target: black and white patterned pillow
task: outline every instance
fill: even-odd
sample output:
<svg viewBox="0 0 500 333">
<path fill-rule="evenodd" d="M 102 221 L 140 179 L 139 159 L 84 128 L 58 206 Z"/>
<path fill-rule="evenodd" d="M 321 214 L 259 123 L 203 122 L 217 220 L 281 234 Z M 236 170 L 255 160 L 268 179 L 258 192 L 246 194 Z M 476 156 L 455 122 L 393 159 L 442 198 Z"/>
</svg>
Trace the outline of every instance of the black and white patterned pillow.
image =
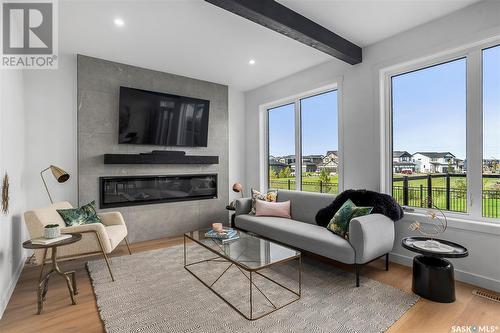
<svg viewBox="0 0 500 333">
<path fill-rule="evenodd" d="M 256 211 L 256 201 L 259 200 L 270 202 L 276 202 L 277 196 L 277 191 L 275 190 L 270 190 L 266 193 L 262 193 L 254 189 L 251 189 L 251 195 L 252 203 L 251 210 L 249 214 L 254 215 L 255 215 Z"/>
</svg>

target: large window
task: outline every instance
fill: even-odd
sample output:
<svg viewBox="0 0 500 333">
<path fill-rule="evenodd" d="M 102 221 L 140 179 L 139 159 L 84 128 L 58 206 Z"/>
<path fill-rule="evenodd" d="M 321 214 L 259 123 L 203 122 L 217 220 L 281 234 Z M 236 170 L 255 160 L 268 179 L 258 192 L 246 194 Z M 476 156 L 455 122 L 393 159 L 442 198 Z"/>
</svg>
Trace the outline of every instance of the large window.
<svg viewBox="0 0 500 333">
<path fill-rule="evenodd" d="M 340 169 L 338 136 L 338 121 L 339 115 L 338 111 L 337 90 L 332 90 L 324 92 L 299 97 L 290 101 L 290 103 L 267 109 L 268 119 L 268 188 L 288 189 L 327 193 L 338 193 L 339 187 L 339 175 Z"/>
<path fill-rule="evenodd" d="M 292 166 L 294 165 L 296 156 L 295 151 L 295 113 L 294 104 L 293 103 L 269 109 L 268 112 L 268 126 L 269 166 L 268 178 L 269 178 L 269 187 L 295 189 L 295 179 L 292 170 Z"/>
<path fill-rule="evenodd" d="M 391 193 L 401 205 L 426 209 L 436 206 L 453 214 L 465 214 L 474 219 L 493 221 L 500 219 L 500 46 L 490 43 L 463 49 L 434 61 L 427 60 L 411 65 L 404 65 L 384 71 L 385 84 L 380 87 L 384 92 L 382 122 L 384 149 L 382 180 L 382 190 Z"/>
<path fill-rule="evenodd" d="M 500 46 L 497 46 L 483 50 L 482 58 L 483 60 L 483 192 L 482 209 L 484 217 L 500 218 Z"/>
<path fill-rule="evenodd" d="M 393 158 L 393 196 L 402 204 L 407 206 L 426 207 L 436 206 L 442 209 L 460 212 L 467 212 L 466 145 L 466 59 L 460 59 L 398 75 L 392 77 Z"/>
</svg>

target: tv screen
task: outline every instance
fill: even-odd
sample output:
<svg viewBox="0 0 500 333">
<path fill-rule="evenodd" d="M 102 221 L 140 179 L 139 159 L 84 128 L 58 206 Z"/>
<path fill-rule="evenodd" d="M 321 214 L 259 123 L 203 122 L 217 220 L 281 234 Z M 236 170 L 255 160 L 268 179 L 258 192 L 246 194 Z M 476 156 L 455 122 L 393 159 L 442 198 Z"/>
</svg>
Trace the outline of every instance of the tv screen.
<svg viewBox="0 0 500 333">
<path fill-rule="evenodd" d="M 201 147 L 207 147 L 209 106 L 209 101 L 205 100 L 162 93 L 124 87 L 120 87 L 119 118 L 119 143 L 126 144 Z"/>
</svg>

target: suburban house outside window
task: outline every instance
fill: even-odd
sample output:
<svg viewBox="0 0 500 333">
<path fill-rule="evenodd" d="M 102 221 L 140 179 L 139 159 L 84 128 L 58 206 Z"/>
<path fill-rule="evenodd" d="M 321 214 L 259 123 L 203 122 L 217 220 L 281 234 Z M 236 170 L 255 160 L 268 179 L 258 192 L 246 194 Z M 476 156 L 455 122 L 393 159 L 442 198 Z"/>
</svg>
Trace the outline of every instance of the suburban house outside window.
<svg viewBox="0 0 500 333">
<path fill-rule="evenodd" d="M 268 135 L 267 139 L 268 147 L 267 157 L 268 165 L 268 189 L 286 189 L 328 193 L 339 193 L 339 178 L 341 166 L 339 150 L 339 130 L 338 89 L 330 89 L 311 94 L 299 96 L 279 105 L 267 108 L 267 115 Z"/>
<path fill-rule="evenodd" d="M 468 216 L 473 219 L 490 222 L 498 222 L 500 218 L 500 130 L 500 45 L 489 43 L 462 49 L 436 59 L 423 61 L 409 65 L 395 66 L 382 72 L 385 81 L 382 88 L 385 96 L 381 126 L 385 144 L 383 161 L 382 187 L 387 193 L 391 193 L 401 205 L 425 209 L 437 207 L 448 212 L 450 216 Z"/>
</svg>

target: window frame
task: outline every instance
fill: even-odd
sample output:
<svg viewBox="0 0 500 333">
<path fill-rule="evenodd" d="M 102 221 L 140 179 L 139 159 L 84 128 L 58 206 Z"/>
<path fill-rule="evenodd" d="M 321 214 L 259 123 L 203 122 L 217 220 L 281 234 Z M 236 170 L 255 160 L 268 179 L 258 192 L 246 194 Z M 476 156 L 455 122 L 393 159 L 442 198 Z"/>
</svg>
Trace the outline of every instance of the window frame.
<svg viewBox="0 0 500 333">
<path fill-rule="evenodd" d="M 454 49 L 384 68 L 379 70 L 380 134 L 380 145 L 381 149 L 380 162 L 380 186 L 381 192 L 392 195 L 393 172 L 392 167 L 393 141 L 392 100 L 392 77 L 430 67 L 465 58 L 466 62 L 466 148 L 467 170 L 467 213 L 444 211 L 447 217 L 459 219 L 500 224 L 500 219 L 482 217 L 482 202 L 483 176 L 482 172 L 483 154 L 483 80 L 482 51 L 486 49 L 500 45 L 500 35 L 491 38 Z M 422 214 L 429 208 L 409 207 L 406 210 Z"/>
<path fill-rule="evenodd" d="M 295 191 L 302 191 L 302 133 L 301 100 L 307 98 L 333 91 L 337 91 L 337 107 L 338 129 L 338 152 L 339 156 L 338 177 L 338 186 L 339 192 L 343 190 L 344 181 L 343 176 L 343 124 L 342 91 L 342 78 L 338 78 L 331 83 L 305 92 L 290 96 L 268 103 L 259 106 L 261 134 L 260 145 L 260 190 L 265 191 L 269 190 L 269 117 L 269 110 L 282 106 L 294 104 L 294 121 L 295 129 L 294 133 L 295 143 L 295 180 L 296 184 Z"/>
</svg>

